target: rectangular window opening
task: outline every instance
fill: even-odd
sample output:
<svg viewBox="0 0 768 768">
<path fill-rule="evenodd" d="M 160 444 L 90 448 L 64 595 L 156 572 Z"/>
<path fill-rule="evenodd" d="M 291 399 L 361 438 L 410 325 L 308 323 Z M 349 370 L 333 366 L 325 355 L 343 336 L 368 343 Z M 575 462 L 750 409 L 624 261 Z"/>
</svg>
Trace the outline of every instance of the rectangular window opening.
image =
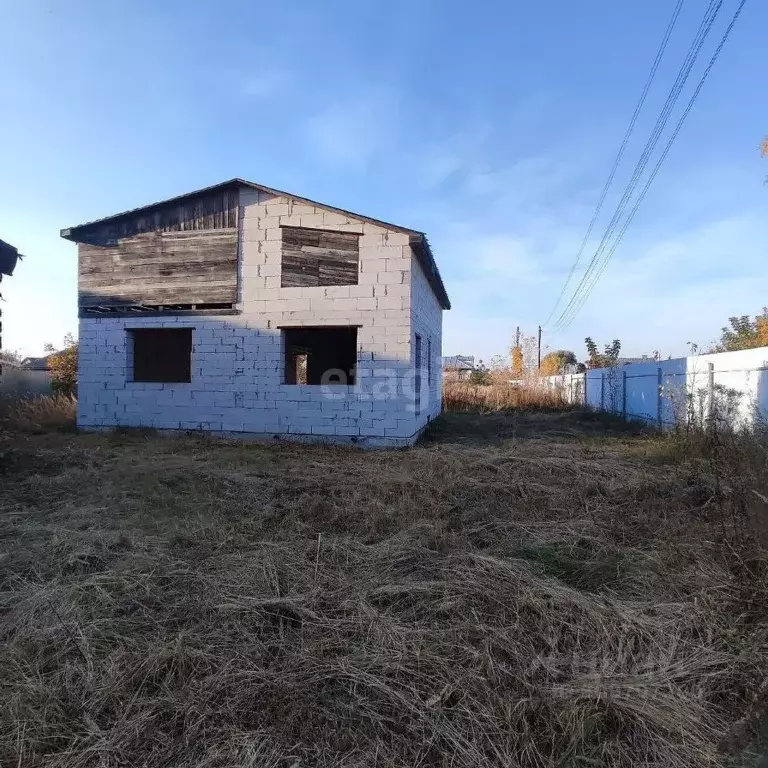
<svg viewBox="0 0 768 768">
<path fill-rule="evenodd" d="M 428 336 L 427 341 L 427 371 L 428 385 L 431 386 L 433 382 L 432 369 L 432 356 L 431 341 L 431 337 Z"/>
<path fill-rule="evenodd" d="M 359 268 L 359 234 L 285 226 L 281 228 L 282 238 L 281 287 L 308 287 L 354 285 L 358 284 Z"/>
<path fill-rule="evenodd" d="M 420 334 L 415 334 L 414 353 L 415 381 L 414 380 L 415 402 L 415 411 L 418 416 L 421 410 L 422 357 L 422 338 Z"/>
<path fill-rule="evenodd" d="M 174 329 L 155 328 L 151 329 L 129 329 L 130 343 L 130 364 L 133 382 L 176 383 L 190 383 L 191 376 L 192 328 L 178 328 Z"/>
<path fill-rule="evenodd" d="M 304 327 L 283 329 L 285 376 L 285 384 L 332 385 L 354 385 L 356 378 L 357 346 L 357 328 L 341 327 Z"/>
</svg>

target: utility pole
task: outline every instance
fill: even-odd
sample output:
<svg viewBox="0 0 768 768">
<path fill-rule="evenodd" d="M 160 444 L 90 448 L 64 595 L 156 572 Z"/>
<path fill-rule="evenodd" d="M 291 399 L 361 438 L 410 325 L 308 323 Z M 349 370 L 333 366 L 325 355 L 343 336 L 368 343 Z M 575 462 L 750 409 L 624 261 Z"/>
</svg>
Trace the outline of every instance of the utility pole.
<svg viewBox="0 0 768 768">
<path fill-rule="evenodd" d="M 540 324 L 538 327 L 538 337 L 537 352 L 538 364 L 537 369 L 541 370 L 540 369 L 541 363 L 541 348 L 542 328 Z"/>
</svg>

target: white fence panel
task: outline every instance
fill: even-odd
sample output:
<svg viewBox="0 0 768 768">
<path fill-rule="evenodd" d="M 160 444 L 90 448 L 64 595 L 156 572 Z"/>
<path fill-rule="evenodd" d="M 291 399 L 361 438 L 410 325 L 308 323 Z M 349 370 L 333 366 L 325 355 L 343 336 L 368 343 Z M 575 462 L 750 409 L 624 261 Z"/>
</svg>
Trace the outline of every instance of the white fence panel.
<svg viewBox="0 0 768 768">
<path fill-rule="evenodd" d="M 699 400 L 702 391 L 706 392 L 708 388 L 707 382 L 710 378 L 710 386 L 714 388 L 715 405 L 729 401 L 733 411 L 733 418 L 740 423 L 750 423 L 757 419 L 768 419 L 768 346 L 754 349 L 699 356 L 695 358 L 688 358 L 691 375 L 690 379 L 694 384 Z"/>
<path fill-rule="evenodd" d="M 589 370 L 585 373 L 545 377 L 547 386 L 560 388 L 569 402 L 665 426 L 669 426 L 692 419 L 701 422 L 714 415 L 726 418 L 736 426 L 749 426 L 760 420 L 768 422 L 768 346 L 755 349 L 693 356 L 662 361 L 632 364 L 613 368 Z"/>
</svg>

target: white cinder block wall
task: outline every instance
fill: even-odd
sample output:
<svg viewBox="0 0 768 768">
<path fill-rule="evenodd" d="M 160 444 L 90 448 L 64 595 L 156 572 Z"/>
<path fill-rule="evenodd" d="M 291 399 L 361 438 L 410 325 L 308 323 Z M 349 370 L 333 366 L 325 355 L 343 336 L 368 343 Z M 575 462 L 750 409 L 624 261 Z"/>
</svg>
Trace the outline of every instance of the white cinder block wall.
<svg viewBox="0 0 768 768">
<path fill-rule="evenodd" d="M 439 415 L 441 411 L 442 383 L 442 308 L 430 285 L 420 264 L 414 256 L 411 273 L 411 326 L 413 339 L 417 333 L 421 336 L 422 355 L 421 400 L 419 413 L 414 415 L 414 424 L 415 430 L 423 429 L 429 421 Z"/>
<path fill-rule="evenodd" d="M 85 428 L 132 426 L 270 435 L 294 435 L 379 446 L 410 445 L 428 420 L 440 411 L 442 311 L 412 251 L 408 235 L 314 206 L 243 187 L 240 192 L 239 314 L 212 316 L 178 316 L 80 319 L 78 424 Z M 331 287 L 281 288 L 281 225 L 360 232 L 359 285 Z M 285 384 L 281 326 L 358 325 L 357 384 L 331 387 Z M 163 384 L 131 382 L 130 328 L 192 327 L 192 382 Z M 414 413 L 412 344 L 415 332 L 422 334 L 424 371 L 421 413 Z M 427 385 L 427 338 L 431 339 L 433 381 Z"/>
</svg>

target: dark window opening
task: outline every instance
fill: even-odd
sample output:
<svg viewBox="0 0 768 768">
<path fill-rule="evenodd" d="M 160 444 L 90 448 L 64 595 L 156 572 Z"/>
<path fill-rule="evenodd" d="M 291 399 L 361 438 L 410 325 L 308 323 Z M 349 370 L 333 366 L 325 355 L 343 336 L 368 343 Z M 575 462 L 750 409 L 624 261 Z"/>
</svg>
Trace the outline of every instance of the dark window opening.
<svg viewBox="0 0 768 768">
<path fill-rule="evenodd" d="M 421 394 L 422 348 L 422 338 L 419 334 L 415 334 L 414 354 L 415 374 L 414 388 L 415 394 L 415 411 L 417 415 L 421 412 Z"/>
<path fill-rule="evenodd" d="M 191 379 L 192 328 L 181 328 L 179 329 L 136 329 L 129 331 L 131 339 L 133 382 L 189 383 Z"/>
<path fill-rule="evenodd" d="M 427 337 L 427 371 L 428 385 L 431 386 L 433 382 L 432 369 L 432 356 L 431 341 L 431 337 Z"/>
<path fill-rule="evenodd" d="M 334 385 L 354 385 L 356 376 L 357 346 L 357 328 L 341 327 L 284 328 L 285 384 Z"/>
<path fill-rule="evenodd" d="M 281 287 L 306 287 L 352 285 L 358 284 L 359 262 L 359 235 L 355 233 L 328 231 L 314 229 L 290 227 L 282 227 Z"/>
</svg>

